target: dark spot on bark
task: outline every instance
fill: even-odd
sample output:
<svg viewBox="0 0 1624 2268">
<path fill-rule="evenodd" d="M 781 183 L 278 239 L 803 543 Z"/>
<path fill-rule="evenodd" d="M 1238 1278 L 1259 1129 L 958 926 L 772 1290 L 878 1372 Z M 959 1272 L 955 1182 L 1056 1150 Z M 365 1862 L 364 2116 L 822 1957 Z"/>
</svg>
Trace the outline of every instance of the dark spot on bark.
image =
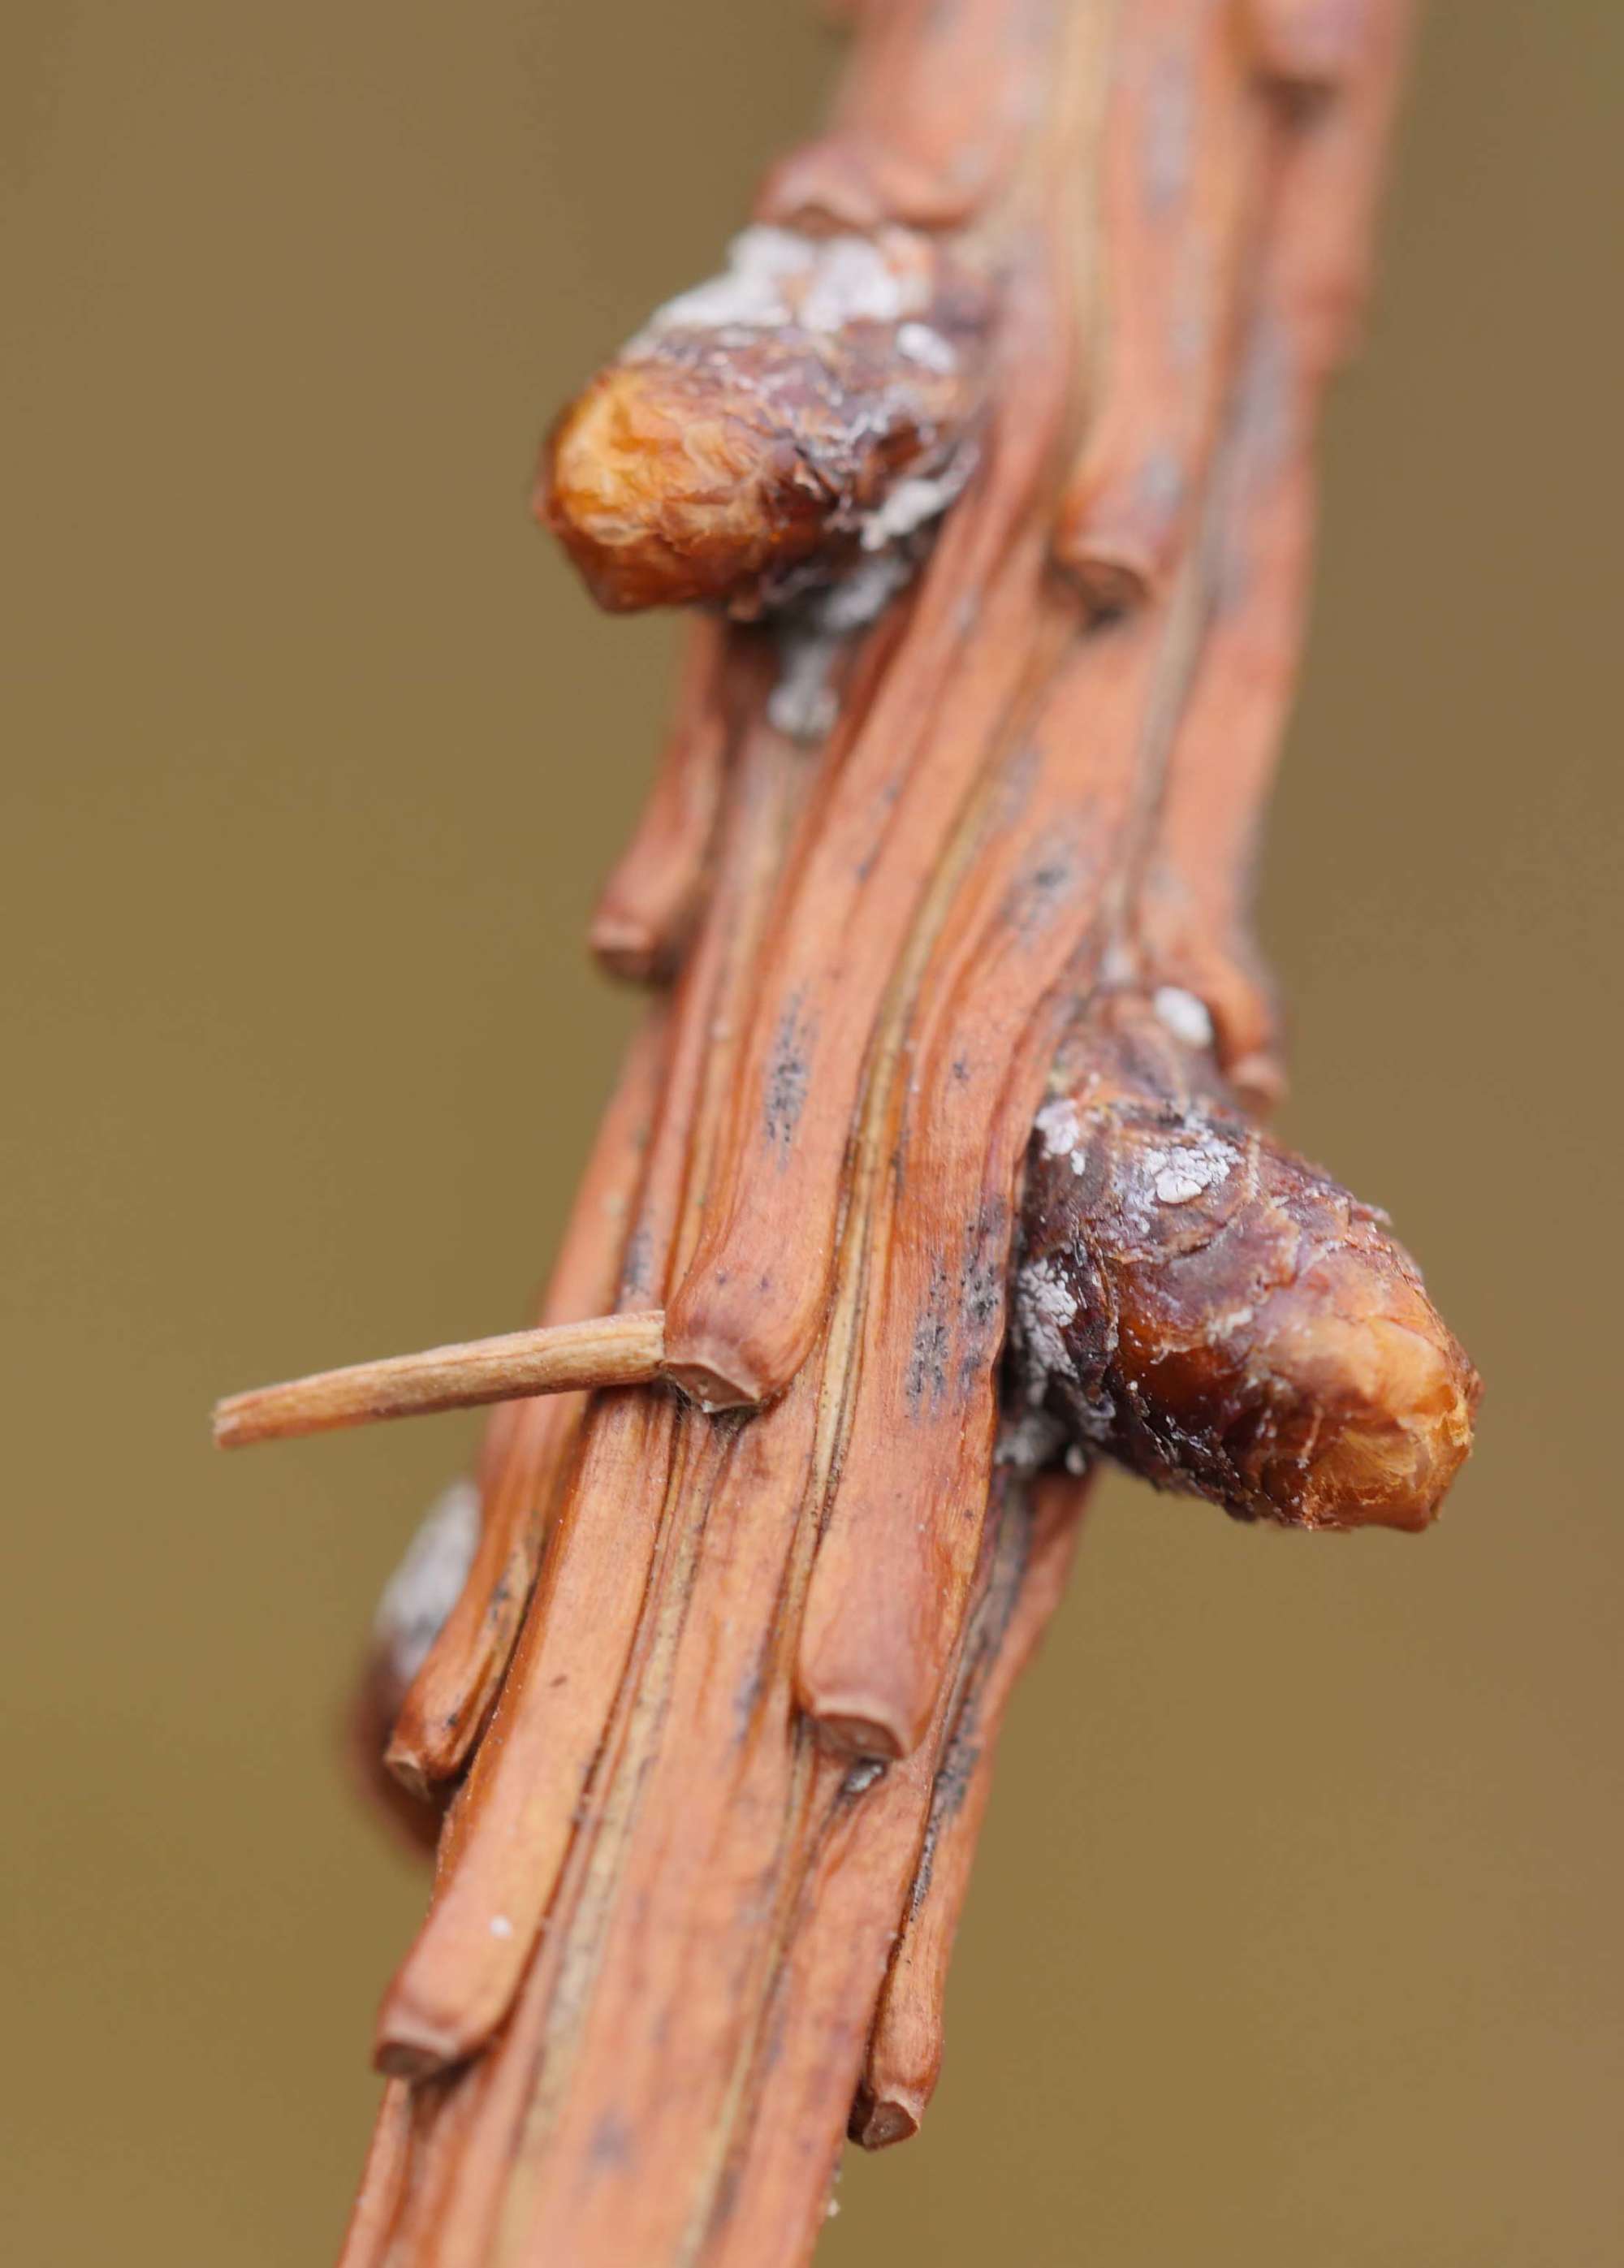
<svg viewBox="0 0 1624 2268">
<path fill-rule="evenodd" d="M 732 1711 L 737 1738 L 743 1739 L 749 1730 L 765 1684 L 766 1675 L 764 1655 L 758 1655 L 739 1683 L 734 1694 Z"/>
<path fill-rule="evenodd" d="M 996 1204 L 987 1206 L 966 1229 L 960 1281 L 960 1294 L 967 1341 L 965 1351 L 966 1369 L 974 1377 L 990 1353 L 990 1340 L 1001 1324 L 1004 1310 L 1006 1274 L 1009 1259 L 1009 1226 L 1006 1207 Z"/>
<path fill-rule="evenodd" d="M 957 1815 L 964 1803 L 981 1753 L 980 1742 L 972 1739 L 963 1739 L 955 1742 L 937 1778 L 938 1828 Z"/>
<path fill-rule="evenodd" d="M 709 2225 L 714 2228 L 724 2226 L 735 2210 L 739 2183 L 740 2169 L 735 2162 L 724 2167 L 717 2182 Z"/>
<path fill-rule="evenodd" d="M 939 1405 L 946 1389 L 950 1332 L 944 1312 L 947 1287 L 944 1271 L 938 1266 L 934 1274 L 929 1305 L 915 1328 L 904 1386 L 910 1409 L 917 1415 L 927 1400 L 934 1406 Z"/>
<path fill-rule="evenodd" d="M 589 2161 L 594 2171 L 618 2171 L 629 2164 L 635 2154 L 636 2139 L 630 2125 L 619 2112 L 612 2109 L 604 2113 L 598 2122 L 588 2146 Z"/>
<path fill-rule="evenodd" d="M 769 1064 L 764 1105 L 764 1123 L 768 1143 L 783 1158 L 787 1156 L 805 1105 L 811 1074 L 810 1058 L 815 1031 L 803 1014 L 799 993 L 790 998 L 775 1035 Z"/>
<path fill-rule="evenodd" d="M 969 1738 L 969 1724 L 964 1723 L 956 1730 L 934 1782 L 930 1815 L 909 1896 L 909 1916 L 917 1913 L 928 1896 L 934 1871 L 934 1860 L 942 1829 L 961 1808 L 981 1754 L 980 1746 Z"/>
<path fill-rule="evenodd" d="M 1070 845 L 1066 845 L 1057 853 L 1052 850 L 1040 864 L 1023 873 L 1010 888 L 1003 910 L 1006 925 L 1025 939 L 1034 937 L 1044 930 L 1058 910 L 1077 893 L 1081 873 L 1080 864 Z"/>
<path fill-rule="evenodd" d="M 622 1297 L 628 1299 L 639 1297 L 649 1291 L 651 1275 L 652 1243 L 650 1232 L 647 1224 L 639 1222 L 628 1240 L 622 1267 L 621 1284 Z"/>
</svg>

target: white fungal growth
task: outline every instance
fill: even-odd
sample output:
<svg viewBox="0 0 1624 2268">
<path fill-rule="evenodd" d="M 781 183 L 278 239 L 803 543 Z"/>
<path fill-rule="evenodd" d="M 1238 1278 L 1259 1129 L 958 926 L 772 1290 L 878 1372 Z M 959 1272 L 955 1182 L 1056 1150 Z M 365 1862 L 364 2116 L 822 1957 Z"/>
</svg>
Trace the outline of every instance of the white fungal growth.
<svg viewBox="0 0 1624 2268">
<path fill-rule="evenodd" d="M 901 351 L 922 364 L 941 372 L 953 368 L 953 349 L 937 333 L 915 320 L 930 306 L 930 277 L 928 264 L 898 257 L 898 245 L 853 234 L 815 239 L 789 229 L 761 225 L 746 230 L 731 242 L 725 271 L 677 296 L 656 311 L 640 336 L 650 340 L 672 330 L 768 330 L 792 325 L 827 335 L 860 320 L 902 324 L 912 340 Z"/>
<path fill-rule="evenodd" d="M 1065 1422 L 1051 1413 L 1033 1407 L 1005 1413 L 995 1450 L 995 1464 L 1027 1472 L 1040 1470 L 1062 1453 L 1066 1437 Z"/>
<path fill-rule="evenodd" d="M 1155 1192 L 1163 1204 L 1175 1204 L 1191 1201 L 1205 1189 L 1215 1176 L 1204 1160 L 1164 1170 L 1157 1178 Z"/>
<path fill-rule="evenodd" d="M 907 559 L 894 553 L 860 558 L 827 591 L 813 600 L 812 610 L 821 632 L 838 639 L 876 621 L 890 600 L 909 579 L 911 569 Z"/>
<path fill-rule="evenodd" d="M 645 328 L 645 335 L 672 329 L 768 328 L 780 327 L 792 319 L 783 289 L 783 279 L 805 268 L 809 247 L 805 239 L 788 231 L 759 226 L 742 232 L 728 247 L 728 266 L 722 273 L 683 292 L 655 311 Z"/>
<path fill-rule="evenodd" d="M 928 325 L 916 321 L 906 321 L 900 327 L 897 335 L 897 350 L 907 358 L 941 375 L 949 375 L 957 366 L 958 356 L 952 343 L 938 332 Z"/>
<path fill-rule="evenodd" d="M 1042 1401 L 1050 1377 L 1069 1367 L 1063 1331 L 1077 1314 L 1079 1301 L 1051 1259 L 1033 1259 L 1018 1271 L 1014 1289 L 1015 1306 L 1026 1361 L 1028 1397 L 1034 1404 Z"/>
<path fill-rule="evenodd" d="M 875 620 L 910 575 L 908 561 L 894 550 L 863 556 L 826 590 L 812 595 L 793 614 L 786 616 L 779 637 L 779 676 L 768 701 L 768 717 L 775 729 L 805 744 L 816 744 L 830 731 L 839 710 L 830 677 L 847 638 Z"/>
<path fill-rule="evenodd" d="M 900 480 L 863 525 L 861 540 L 864 550 L 876 552 L 912 534 L 946 510 L 962 490 L 974 461 L 974 451 L 962 447 L 943 469 L 932 476 L 915 476 Z"/>
<path fill-rule="evenodd" d="M 1071 1098 L 1062 1096 L 1048 1103 L 1038 1113 L 1034 1124 L 1046 1156 L 1052 1158 L 1069 1153 L 1076 1155 L 1081 1138 L 1081 1125 L 1076 1104 Z"/>
<path fill-rule="evenodd" d="M 467 1477 L 452 1481 L 434 1501 L 379 1598 L 373 1622 L 374 1641 L 386 1654 L 393 1675 L 404 1684 L 414 1677 L 440 1631 L 466 1581 L 478 1539 L 480 1500 L 477 1486 Z"/>
<path fill-rule="evenodd" d="M 768 699 L 768 718 L 774 729 L 803 744 L 819 742 L 834 724 L 839 707 L 829 677 L 841 644 L 838 637 L 803 629 L 780 640 L 778 678 Z"/>
<path fill-rule="evenodd" d="M 1157 1204 L 1176 1205 L 1192 1201 L 1228 1176 L 1238 1156 L 1233 1143 L 1209 1133 L 1187 1145 L 1170 1149 L 1155 1148 L 1146 1151 L 1141 1162 L 1143 1174 Z"/>
<path fill-rule="evenodd" d="M 797 313 L 804 328 L 833 333 L 856 320 L 897 323 L 926 304 L 922 278 L 900 276 L 875 242 L 865 237 L 853 235 L 807 241 L 812 265 L 809 283 Z"/>
<path fill-rule="evenodd" d="M 1180 986 L 1163 985 L 1153 995 L 1153 1007 L 1161 1022 L 1178 1038 L 1194 1048 L 1209 1049 L 1213 1044 L 1214 1032 L 1211 1016 L 1204 1003 L 1198 997 Z"/>
</svg>

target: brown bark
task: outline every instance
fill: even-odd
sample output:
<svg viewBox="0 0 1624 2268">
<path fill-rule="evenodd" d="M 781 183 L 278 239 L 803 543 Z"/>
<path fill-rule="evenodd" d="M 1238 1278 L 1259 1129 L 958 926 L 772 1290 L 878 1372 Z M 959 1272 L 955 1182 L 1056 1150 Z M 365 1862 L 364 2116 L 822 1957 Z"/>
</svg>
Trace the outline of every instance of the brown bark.
<svg viewBox="0 0 1624 2268">
<path fill-rule="evenodd" d="M 1272 1012 L 1246 932 L 1249 865 L 1301 640 L 1317 394 L 1356 313 L 1402 26 L 1398 1 L 865 0 L 828 132 L 774 170 L 729 279 L 665 311 L 557 424 L 542 509 L 606 604 L 709 600 L 679 696 L 679 720 L 643 827 L 606 891 L 593 936 L 612 968 L 670 988 L 592 1170 L 628 1202 L 577 1215 L 556 1321 L 658 1316 L 657 1381 L 497 1412 L 481 1471 L 486 1521 L 467 1592 L 410 1690 L 391 1753 L 407 1778 L 450 1796 L 430 1913 L 384 1999 L 378 2058 L 390 2077 L 345 2268 L 518 2268 L 532 2262 L 781 2268 L 810 2257 L 843 2132 L 878 2147 L 915 2130 L 938 2073 L 943 1985 L 1008 1694 L 1061 1594 L 1095 1456 L 1312 1525 L 1428 1518 L 1465 1446 L 1476 1381 L 1375 1217 L 1271 1146 L 1244 1117 L 1279 1085 Z"/>
<path fill-rule="evenodd" d="M 1043 1474 L 1005 1505 L 992 1575 L 971 1631 L 950 1734 L 935 1773 L 926 1830 L 898 1938 L 876 2012 L 849 2132 L 866 2148 L 884 2148 L 916 2132 L 940 2073 L 944 2044 L 943 2016 L 948 1967 L 968 1887 L 975 1848 L 991 1790 L 992 1768 L 1007 1702 L 1061 1601 L 1075 1555 L 1090 1479 L 1053 1471 Z"/>
<path fill-rule="evenodd" d="M 585 1410 L 584 1397 L 555 1397 L 497 1405 L 489 1424 L 480 1476 L 483 1517 L 481 1535 L 464 1588 L 402 1699 L 386 1751 L 390 1771 L 410 1789 L 452 1789 L 459 1780 L 496 1701 L 534 1583 L 546 1531 L 577 1442 Z M 542 1306 L 542 1323 L 580 1320 L 613 1304 L 666 1054 L 667 1018 L 657 1008 L 631 1045 L 578 1191 Z"/>
<path fill-rule="evenodd" d="M 724 623 L 707 615 L 697 619 L 689 635 L 670 733 L 643 817 L 627 850 L 611 873 L 600 894 L 588 935 L 592 951 L 607 972 L 639 983 L 665 982 L 674 975 L 698 916 L 726 779 L 730 737 L 730 676 L 739 673 Z"/>
<path fill-rule="evenodd" d="M 1136 605 L 1164 586 L 1194 520 L 1230 374 L 1231 341 L 1243 301 L 1237 284 L 1253 247 L 1270 139 L 1231 10 L 1203 0 L 1138 0 L 1121 15 L 1102 157 L 1102 242 L 1107 267 L 1103 383 L 1076 468 L 1059 502 L 1054 551 L 1091 604 L 1108 610 Z"/>
</svg>

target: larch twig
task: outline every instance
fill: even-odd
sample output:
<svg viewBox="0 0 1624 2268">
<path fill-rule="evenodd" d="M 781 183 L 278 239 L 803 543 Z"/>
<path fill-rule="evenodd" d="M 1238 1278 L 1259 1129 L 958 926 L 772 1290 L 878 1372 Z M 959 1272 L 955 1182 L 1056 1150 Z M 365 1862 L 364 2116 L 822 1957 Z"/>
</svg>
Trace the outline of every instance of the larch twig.
<svg viewBox="0 0 1624 2268">
<path fill-rule="evenodd" d="M 537 502 L 604 604 L 700 603 L 672 733 L 641 830 L 604 891 L 593 938 L 603 960 L 663 992 L 599 1144 L 582 1199 L 539 1332 L 302 1382 L 223 1405 L 235 1439 L 566 1385 L 593 1392 L 498 1413 L 481 1464 L 483 1525 L 467 1583 L 400 1711 L 393 1766 L 446 1806 L 430 1912 L 383 1999 L 376 2053 L 390 2079 L 344 2267 L 795 2268 L 811 2256 L 843 2133 L 878 2147 L 915 2130 L 940 2067 L 943 1986 L 1009 1692 L 1059 1598 L 1091 1470 L 1103 1455 L 1244 1515 L 1327 1527 L 1427 1521 L 1467 1445 L 1477 1380 L 1382 1223 L 1254 1124 L 1280 1081 L 1271 999 L 1248 933 L 1250 870 L 1302 633 L 1318 394 L 1357 320 L 1406 18 L 1392 0 L 863 0 L 827 130 L 773 169 L 723 275 L 661 309 L 555 423 Z"/>
</svg>

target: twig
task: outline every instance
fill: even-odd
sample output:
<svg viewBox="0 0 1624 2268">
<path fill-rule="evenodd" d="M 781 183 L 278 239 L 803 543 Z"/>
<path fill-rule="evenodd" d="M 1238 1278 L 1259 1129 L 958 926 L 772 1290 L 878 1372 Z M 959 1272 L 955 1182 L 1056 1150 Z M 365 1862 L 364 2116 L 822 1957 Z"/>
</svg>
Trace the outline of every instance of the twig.
<svg viewBox="0 0 1624 2268">
<path fill-rule="evenodd" d="M 653 1310 L 538 1328 L 369 1362 L 235 1395 L 216 1405 L 213 1435 L 218 1447 L 238 1447 L 395 1418 L 481 1405 L 522 1396 L 647 1383 L 660 1376 L 664 1355 L 664 1315 Z"/>
<path fill-rule="evenodd" d="M 1285 0 L 1255 0 L 1245 48 L 1231 0 L 868 0 L 831 131 L 775 170 L 724 279 L 665 309 L 558 424 L 545 507 L 606 604 L 702 597 L 734 621 L 702 629 L 650 820 L 606 895 L 599 940 L 623 972 L 672 982 L 664 1085 L 618 1273 L 619 1305 L 665 1319 L 661 1380 L 592 1398 L 562 1484 L 539 1489 L 518 1557 L 484 1554 L 475 1623 L 497 1557 L 533 1585 L 493 1712 L 439 1753 L 468 1762 L 446 1816 L 431 1911 L 384 2000 L 378 2055 L 394 2080 L 350 2268 L 518 2268 L 539 2257 L 659 2268 L 793 2268 L 810 2255 L 845 2124 L 875 2144 L 916 2125 L 940 2061 L 940 1995 L 1004 1698 L 1054 1602 L 1075 1535 L 1078 1482 L 1044 1465 L 1101 1451 L 1246 1510 L 1319 1520 L 1428 1513 L 1463 1440 L 1473 1383 L 1394 1247 L 1237 1118 L 1222 1075 L 1260 1095 L 1268 1026 L 1245 939 L 1246 867 L 1284 697 L 1305 548 L 1309 409 L 1358 301 L 1396 46 L 1397 0 L 1369 0 L 1356 48 L 1331 72 L 1305 12 L 1288 48 Z M 1252 1335 L 1218 1332 L 1209 1290 L 1227 1284 L 1211 1152 L 1245 1134 L 1244 1246 L 1265 1267 Z M 1259 340 L 1290 337 L 1290 417 L 1267 418 Z M 498 1421 L 486 1462 L 489 1517 L 521 1438 Z M 1096 1347 L 1070 1270 L 1126 1329 Z M 1157 218 L 1133 198 L 1151 158 L 1178 188 Z M 1420 1451 L 1398 1486 L 1364 1484 L 1400 1436 Z M 1158 107 L 1147 77 L 1181 70 L 1190 102 Z M 1201 1390 L 1254 1429 L 1230 1441 Z M 1433 1411 L 1415 1361 L 1455 1397 Z M 1393 1327 L 1415 1362 L 1383 1367 Z"/>
</svg>

